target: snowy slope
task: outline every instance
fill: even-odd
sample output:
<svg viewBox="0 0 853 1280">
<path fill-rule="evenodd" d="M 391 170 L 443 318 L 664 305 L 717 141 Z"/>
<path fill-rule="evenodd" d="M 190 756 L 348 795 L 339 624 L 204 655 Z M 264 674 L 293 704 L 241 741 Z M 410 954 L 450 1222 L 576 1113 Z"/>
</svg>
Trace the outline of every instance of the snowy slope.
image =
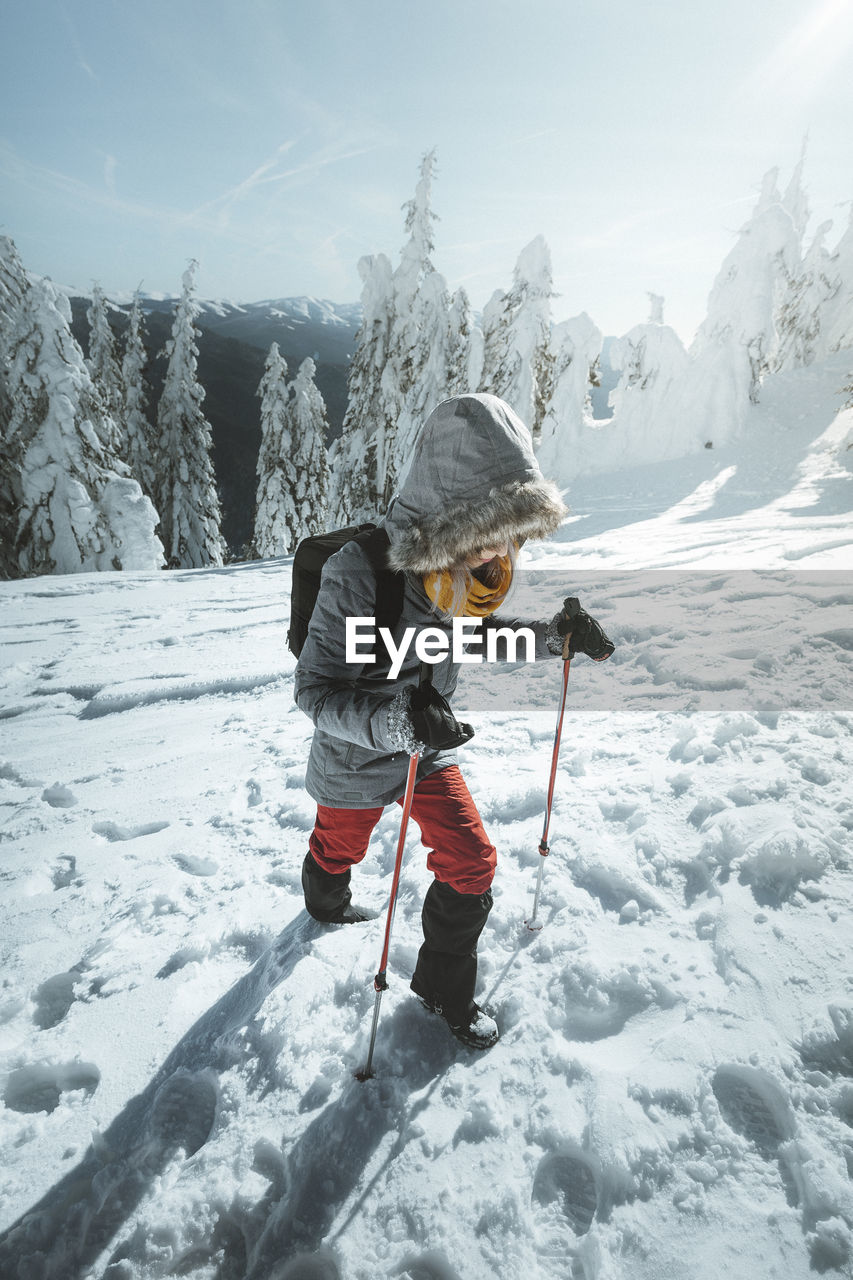
<svg viewBox="0 0 853 1280">
<path fill-rule="evenodd" d="M 503 1030 L 498 1047 L 481 1056 L 461 1048 L 407 991 L 428 877 L 416 832 L 409 839 L 372 1081 L 354 1079 L 366 1051 L 384 918 L 346 929 L 316 926 L 303 913 L 298 874 L 314 809 L 301 787 L 311 726 L 292 704 L 293 661 L 286 650 L 290 560 L 205 571 L 39 579 L 0 586 L 4 686 L 1 757 L 3 986 L 0 990 L 0 1274 L 7 1277 L 232 1280 L 553 1278 L 557 1280 L 761 1280 L 849 1274 L 853 1228 L 853 915 L 850 888 L 853 550 L 849 411 L 839 416 L 835 367 L 770 379 L 749 440 L 673 464 L 579 480 L 570 495 L 574 514 L 551 545 L 530 549 L 517 603 L 548 614 L 571 589 L 600 617 L 619 647 L 610 663 L 573 662 L 538 934 L 528 931 L 559 682 L 559 663 L 502 671 L 469 668 L 457 704 L 478 730 L 461 763 L 500 854 L 494 909 L 481 944 L 481 993 Z M 385 813 L 357 880 L 357 901 L 384 911 L 399 824 L 396 806 Z"/>
</svg>

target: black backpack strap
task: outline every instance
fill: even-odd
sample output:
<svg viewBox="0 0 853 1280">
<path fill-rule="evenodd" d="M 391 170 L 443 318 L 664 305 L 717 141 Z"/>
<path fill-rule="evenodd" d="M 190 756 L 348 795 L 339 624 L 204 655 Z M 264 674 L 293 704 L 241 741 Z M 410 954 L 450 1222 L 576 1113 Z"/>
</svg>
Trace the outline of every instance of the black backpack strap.
<svg viewBox="0 0 853 1280">
<path fill-rule="evenodd" d="M 393 631 L 399 621 L 403 610 L 405 579 L 403 572 L 389 569 L 387 555 L 390 544 L 387 532 L 381 527 L 375 527 L 358 534 L 353 540 L 359 544 L 365 552 L 373 570 L 376 582 L 376 593 L 375 614 L 377 630 L 383 626 Z"/>
</svg>

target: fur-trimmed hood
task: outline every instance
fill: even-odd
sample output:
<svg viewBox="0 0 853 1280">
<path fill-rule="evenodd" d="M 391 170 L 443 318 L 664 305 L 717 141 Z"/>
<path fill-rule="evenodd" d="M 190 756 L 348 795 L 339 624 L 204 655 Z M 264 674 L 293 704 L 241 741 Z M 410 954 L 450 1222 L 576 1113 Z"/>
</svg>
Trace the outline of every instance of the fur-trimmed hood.
<svg viewBox="0 0 853 1280">
<path fill-rule="evenodd" d="M 568 512 L 555 485 L 543 478 L 534 455 L 530 433 L 509 405 L 491 394 L 469 394 L 445 400 L 428 416 L 418 436 L 409 472 L 384 521 L 390 539 L 389 562 L 393 569 L 424 573 L 445 569 L 484 547 L 514 539 L 543 538 L 554 532 Z"/>
</svg>

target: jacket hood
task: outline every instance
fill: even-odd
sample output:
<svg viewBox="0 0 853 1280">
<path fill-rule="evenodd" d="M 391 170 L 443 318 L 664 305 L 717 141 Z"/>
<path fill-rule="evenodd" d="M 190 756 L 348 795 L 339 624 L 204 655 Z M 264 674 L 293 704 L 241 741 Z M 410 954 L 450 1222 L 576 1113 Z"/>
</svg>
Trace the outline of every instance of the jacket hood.
<svg viewBox="0 0 853 1280">
<path fill-rule="evenodd" d="M 556 530 L 568 512 L 555 485 L 543 478 L 534 455 L 530 432 L 508 404 L 491 394 L 470 394 L 444 400 L 427 418 L 418 436 L 408 474 L 391 505 L 385 523 L 390 542 L 389 563 L 393 569 L 424 573 L 445 569 L 488 545 L 548 536 Z"/>
</svg>

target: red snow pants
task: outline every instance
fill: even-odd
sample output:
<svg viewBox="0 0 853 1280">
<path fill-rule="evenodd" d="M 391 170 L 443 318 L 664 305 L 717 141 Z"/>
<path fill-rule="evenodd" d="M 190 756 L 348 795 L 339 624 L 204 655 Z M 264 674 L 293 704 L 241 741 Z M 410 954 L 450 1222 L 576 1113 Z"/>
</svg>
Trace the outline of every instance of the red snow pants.
<svg viewBox="0 0 853 1280">
<path fill-rule="evenodd" d="M 496 866 L 496 849 L 488 839 L 472 797 L 458 767 L 454 765 L 436 771 L 417 783 L 414 790 L 411 814 L 421 831 L 423 845 L 429 850 L 427 865 L 437 879 L 462 894 L 482 894 L 491 886 Z M 383 812 L 383 807 L 351 809 L 318 805 L 316 823 L 309 841 L 309 849 L 316 863 L 329 874 L 341 874 L 365 857 L 371 835 Z"/>
</svg>

